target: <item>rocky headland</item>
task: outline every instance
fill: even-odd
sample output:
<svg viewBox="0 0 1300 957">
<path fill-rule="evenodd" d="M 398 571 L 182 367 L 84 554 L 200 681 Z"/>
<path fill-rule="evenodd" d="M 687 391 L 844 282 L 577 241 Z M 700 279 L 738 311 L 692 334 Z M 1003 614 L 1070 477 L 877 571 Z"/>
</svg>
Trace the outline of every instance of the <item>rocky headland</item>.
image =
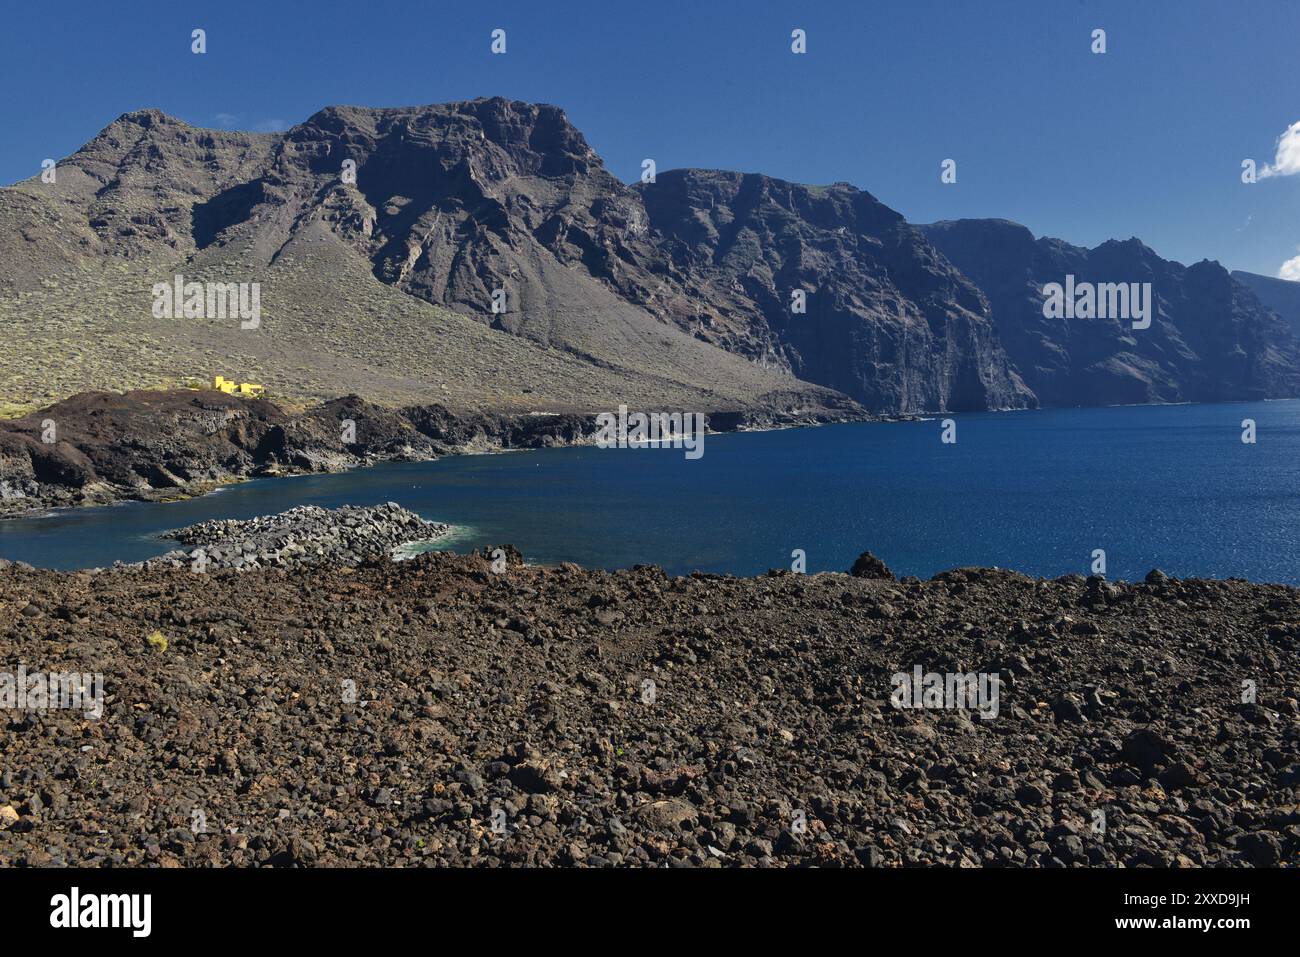
<svg viewBox="0 0 1300 957">
<path fill-rule="evenodd" d="M 59 507 L 106 504 L 123 500 L 163 501 L 203 494 L 219 486 L 256 477 L 339 471 L 385 461 L 427 461 L 449 454 L 529 449 L 590 443 L 598 432 L 596 413 L 455 412 L 439 404 L 390 409 L 350 395 L 302 410 L 264 398 L 246 399 L 211 390 L 174 389 L 83 393 L 21 418 L 0 421 L 0 517 Z M 800 394 L 789 394 L 761 407 L 717 410 L 706 415 L 711 432 L 794 426 L 872 418 L 850 400 L 835 406 L 805 405 Z"/>
</svg>

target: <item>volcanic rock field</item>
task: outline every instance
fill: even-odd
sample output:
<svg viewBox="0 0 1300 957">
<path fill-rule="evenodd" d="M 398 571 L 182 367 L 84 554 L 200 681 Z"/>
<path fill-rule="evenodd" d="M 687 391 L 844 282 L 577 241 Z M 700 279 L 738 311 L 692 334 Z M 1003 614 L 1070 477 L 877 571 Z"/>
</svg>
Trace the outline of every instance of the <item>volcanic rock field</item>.
<svg viewBox="0 0 1300 957">
<path fill-rule="evenodd" d="M 1295 863 L 1300 846 L 1299 590 L 1237 581 L 1173 580 L 1156 571 L 1136 585 L 1073 576 L 1041 581 L 1003 570 L 965 569 L 898 581 L 879 560 L 859 560 L 853 574 L 667 577 L 653 566 L 617 572 L 521 565 L 513 548 L 508 563 L 480 555 L 424 554 L 412 560 L 251 569 L 129 568 L 63 573 L 10 564 L 0 570 L 0 660 L 2 667 L 103 673 L 103 716 L 67 709 L 8 711 L 0 723 L 0 863 L 17 866 L 805 866 L 1275 866 Z M 995 715 L 947 707 L 894 707 L 892 675 L 926 672 L 988 674 L 999 692 Z"/>
</svg>

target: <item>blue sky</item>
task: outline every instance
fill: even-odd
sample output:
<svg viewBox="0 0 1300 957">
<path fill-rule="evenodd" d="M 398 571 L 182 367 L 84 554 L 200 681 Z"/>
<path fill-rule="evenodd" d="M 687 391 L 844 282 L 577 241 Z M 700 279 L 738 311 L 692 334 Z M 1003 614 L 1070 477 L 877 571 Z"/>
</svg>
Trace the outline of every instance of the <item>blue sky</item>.
<svg viewBox="0 0 1300 957">
<path fill-rule="evenodd" d="M 1136 235 L 1164 256 L 1189 263 L 1204 258 L 1271 275 L 1300 252 L 1300 175 L 1275 175 L 1248 186 L 1241 182 L 1242 159 L 1273 164 L 1280 136 L 1300 119 L 1296 42 L 1300 35 L 1298 0 L 1122 0 L 925 0 L 624 2 L 446 2 L 234 0 L 108 3 L 74 0 L 60 4 L 8 4 L 0 46 L 4 104 L 0 132 L 0 183 L 35 175 L 43 158 L 66 156 L 123 112 L 153 105 L 196 125 L 250 129 L 289 126 L 328 104 L 407 105 L 495 95 L 560 104 L 619 178 L 634 180 L 647 156 L 664 169 L 686 166 L 733 168 L 813 183 L 851 181 L 916 221 L 997 215 L 1082 245 Z M 190 31 L 207 30 L 208 53 L 190 53 Z M 507 30 L 507 54 L 490 54 L 490 32 Z M 957 184 L 940 183 L 940 163 L 957 160 Z M 808 53 L 790 52 L 790 32 L 807 31 Z M 1106 29 L 1107 53 L 1090 52 L 1092 29 Z"/>
</svg>

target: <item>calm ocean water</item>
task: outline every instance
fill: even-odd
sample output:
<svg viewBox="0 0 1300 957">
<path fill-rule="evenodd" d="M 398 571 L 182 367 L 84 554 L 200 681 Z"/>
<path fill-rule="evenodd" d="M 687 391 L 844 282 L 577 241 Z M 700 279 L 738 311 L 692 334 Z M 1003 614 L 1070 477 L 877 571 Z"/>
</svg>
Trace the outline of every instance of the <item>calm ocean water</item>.
<svg viewBox="0 0 1300 957">
<path fill-rule="evenodd" d="M 0 556 L 64 570 L 137 560 L 169 550 L 160 532 L 207 519 L 251 517 L 300 505 L 372 504 L 392 500 L 425 516 L 462 527 L 447 547 L 461 551 L 484 544 L 515 543 L 530 561 L 616 568 L 652 562 L 675 574 L 696 570 L 749 574 L 789 565 L 795 548 L 807 553 L 807 571 L 845 570 L 862 550 L 872 550 L 899 573 L 923 576 L 961 565 L 1002 566 L 1046 576 L 1088 572 L 1094 548 L 1106 550 L 1109 577 L 1135 579 L 1157 566 L 1174 576 L 1236 577 L 1300 584 L 1300 400 L 1261 403 L 1065 410 L 957 416 L 957 444 L 942 445 L 940 421 L 845 425 L 761 433 L 709 435 L 702 458 L 688 462 L 681 450 L 580 448 L 444 459 L 435 463 L 391 464 L 344 474 L 258 480 L 190 501 L 63 511 L 47 517 L 0 522 Z M 1258 443 L 1243 444 L 1241 422 L 1249 417 L 1258 423 Z"/>
</svg>

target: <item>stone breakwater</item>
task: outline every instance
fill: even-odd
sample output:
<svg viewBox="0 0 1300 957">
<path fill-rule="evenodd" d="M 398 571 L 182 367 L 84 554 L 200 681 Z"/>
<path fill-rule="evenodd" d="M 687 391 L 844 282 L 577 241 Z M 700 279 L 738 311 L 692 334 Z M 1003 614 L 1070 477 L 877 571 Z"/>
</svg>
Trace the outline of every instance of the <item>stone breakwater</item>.
<svg viewBox="0 0 1300 957">
<path fill-rule="evenodd" d="M 1300 591 L 1285 586 L 1151 577 L 1131 584 L 1070 576 L 1048 581 L 991 569 L 950 570 L 927 581 L 897 579 L 868 555 L 851 574 L 669 577 L 655 567 L 606 572 L 432 552 L 409 561 L 197 574 L 171 567 L 62 573 L 11 566 L 0 570 L 0 661 L 104 674 L 105 704 L 98 721 L 70 709 L 11 713 L 0 720 L 0 863 L 22 866 L 401 866 L 405 865 L 758 866 L 1280 866 L 1300 855 Z M 893 676 L 921 672 L 997 676 L 998 712 L 989 719 L 969 708 L 891 705 Z"/>
<path fill-rule="evenodd" d="M 345 506 L 335 509 L 303 505 L 281 513 L 244 520 L 211 520 L 174 531 L 167 536 L 187 546 L 139 564 L 149 567 L 186 567 L 196 570 L 234 569 L 239 570 L 324 563 L 354 565 L 383 558 L 395 558 L 397 550 L 411 543 L 436 540 L 447 535 L 452 526 L 428 521 L 392 502 L 376 506 Z"/>
</svg>

